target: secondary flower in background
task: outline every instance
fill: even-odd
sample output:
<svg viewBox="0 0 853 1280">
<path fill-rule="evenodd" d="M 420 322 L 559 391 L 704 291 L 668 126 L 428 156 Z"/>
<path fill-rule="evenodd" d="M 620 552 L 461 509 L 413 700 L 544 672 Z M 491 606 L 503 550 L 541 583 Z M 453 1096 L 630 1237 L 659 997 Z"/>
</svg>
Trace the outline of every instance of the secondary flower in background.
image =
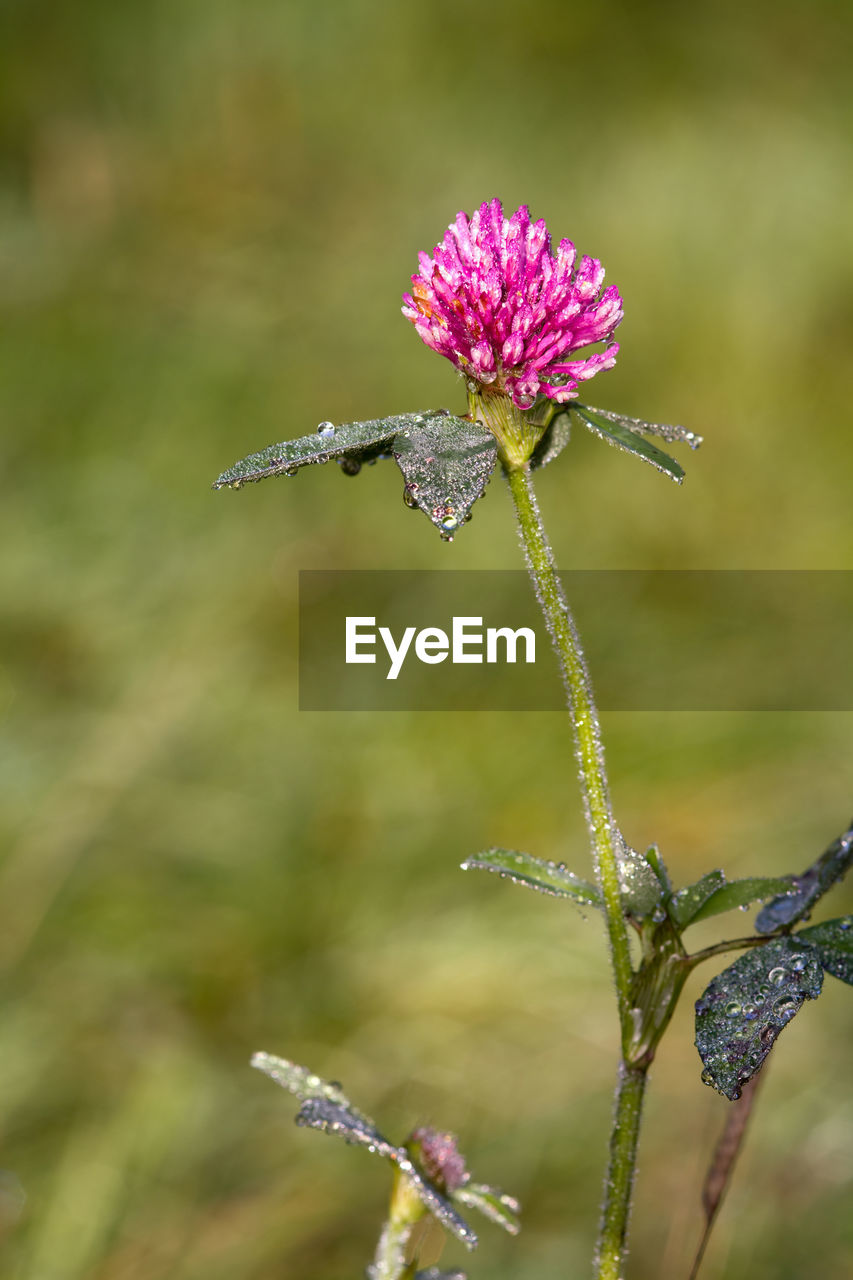
<svg viewBox="0 0 853 1280">
<path fill-rule="evenodd" d="M 576 397 L 578 384 L 613 366 L 619 345 L 609 341 L 623 316 L 622 301 L 615 285 L 603 290 L 604 270 L 598 260 L 584 255 L 576 269 L 576 249 L 570 240 L 562 239 L 555 255 L 544 220 L 531 221 L 528 206 L 522 206 L 507 220 L 499 199 L 483 203 L 470 219 L 461 211 L 432 256 L 419 254 L 420 272 L 412 278 L 412 291 L 404 295 L 403 313 L 415 326 L 423 341 L 479 384 L 509 395 L 518 409 L 529 409 L 540 394 L 561 403 Z M 573 361 L 566 357 L 603 340 L 611 345 Z"/>
</svg>

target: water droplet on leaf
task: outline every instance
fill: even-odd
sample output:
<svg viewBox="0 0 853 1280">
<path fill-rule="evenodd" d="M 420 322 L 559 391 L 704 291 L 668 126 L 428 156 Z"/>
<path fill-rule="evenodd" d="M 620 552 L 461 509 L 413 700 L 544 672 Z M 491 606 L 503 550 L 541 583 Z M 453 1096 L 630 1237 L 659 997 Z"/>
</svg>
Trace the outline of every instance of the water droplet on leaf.
<svg viewBox="0 0 853 1280">
<path fill-rule="evenodd" d="M 334 436 L 336 429 L 334 424 L 330 421 L 322 421 L 317 428 L 317 433 L 324 438 L 330 438 Z"/>
</svg>

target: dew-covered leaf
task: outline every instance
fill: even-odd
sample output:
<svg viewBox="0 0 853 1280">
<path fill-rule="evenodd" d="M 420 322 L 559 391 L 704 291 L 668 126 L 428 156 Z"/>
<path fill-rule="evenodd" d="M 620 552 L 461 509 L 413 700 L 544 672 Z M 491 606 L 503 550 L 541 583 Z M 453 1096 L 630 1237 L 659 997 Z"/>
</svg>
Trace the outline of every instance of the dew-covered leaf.
<svg viewBox="0 0 853 1280">
<path fill-rule="evenodd" d="M 724 873 L 720 870 L 712 870 L 696 882 L 681 889 L 675 894 L 669 904 L 669 912 L 676 925 L 683 929 L 690 923 L 701 908 L 726 882 Z"/>
<path fill-rule="evenodd" d="M 758 933 L 766 934 L 790 925 L 807 916 L 816 902 L 839 880 L 845 875 L 853 861 L 853 821 L 846 830 L 834 841 L 815 863 L 799 876 L 785 877 L 791 881 L 789 892 L 773 900 L 756 917 L 755 928 Z"/>
<path fill-rule="evenodd" d="M 489 1186 L 469 1182 L 452 1192 L 452 1199 L 457 1203 L 476 1210 L 511 1234 L 516 1235 L 520 1231 L 521 1225 L 519 1219 L 520 1205 L 516 1199 Z"/>
<path fill-rule="evenodd" d="M 492 848 L 465 860 L 461 865 L 463 870 L 478 869 L 492 872 L 542 893 L 571 899 L 585 906 L 600 907 L 601 897 L 597 887 L 578 877 L 566 868 L 564 864 L 543 860 L 521 851 Z"/>
<path fill-rule="evenodd" d="M 632 433 L 642 435 L 652 435 L 672 443 L 687 443 L 691 449 L 697 449 L 703 442 L 703 437 L 677 424 L 663 424 L 621 414 L 612 411 L 580 404 L 578 407 L 609 422 L 622 427 Z"/>
<path fill-rule="evenodd" d="M 497 448 L 495 437 L 484 426 L 445 414 L 410 415 L 412 421 L 395 435 L 391 450 L 404 477 L 406 501 L 410 505 L 419 507 L 429 518 L 445 539 L 449 540 L 469 516 L 474 502 L 481 497 L 496 464 Z"/>
<path fill-rule="evenodd" d="M 685 472 L 678 462 L 633 430 L 626 427 L 618 421 L 596 415 L 598 412 L 574 403 L 570 406 L 581 420 L 595 433 L 609 442 L 641 458 L 679 483 L 683 480 Z"/>
<path fill-rule="evenodd" d="M 724 883 L 706 899 L 690 919 L 691 924 L 718 914 L 733 910 L 784 892 L 789 883 L 788 878 L 778 878 L 751 877 Z"/>
<path fill-rule="evenodd" d="M 338 1104 L 325 1097 L 314 1096 L 305 1100 L 296 1116 L 296 1125 L 314 1128 L 342 1138 L 349 1143 L 366 1147 L 370 1152 L 396 1161 L 399 1149 L 385 1139 L 376 1128 L 351 1107 Z"/>
<path fill-rule="evenodd" d="M 798 1012 L 805 1000 L 817 998 L 822 986 L 823 972 L 816 947 L 787 936 L 758 946 L 747 952 L 714 979 L 696 1003 L 696 1046 L 704 1065 L 702 1078 L 731 1100 L 739 1098 L 742 1086 L 760 1069 L 780 1032 Z"/>
<path fill-rule="evenodd" d="M 338 1137 L 351 1144 L 364 1147 L 369 1151 L 391 1161 L 410 1182 L 427 1210 L 449 1231 L 469 1249 L 476 1248 L 477 1236 L 446 1197 L 427 1179 L 413 1161 L 407 1150 L 388 1141 L 377 1129 L 375 1123 L 351 1104 L 338 1084 L 324 1080 L 306 1068 L 282 1058 L 261 1052 L 254 1055 L 250 1063 L 303 1102 L 295 1118 L 298 1125 L 313 1128 Z"/>
<path fill-rule="evenodd" d="M 794 936 L 799 940 L 807 941 L 817 948 L 821 964 L 827 973 L 853 986 L 853 916 L 847 915 L 800 931 Z"/>
<path fill-rule="evenodd" d="M 470 1250 L 476 1248 L 478 1241 L 477 1235 L 456 1210 L 451 1202 L 424 1177 L 404 1148 L 400 1148 L 394 1160 L 401 1172 L 407 1176 L 427 1210 L 452 1234 Z"/>
<path fill-rule="evenodd" d="M 333 459 L 348 460 L 354 464 L 364 462 L 390 451 L 390 445 L 396 435 L 429 415 L 409 413 L 381 419 L 341 424 L 323 423 L 310 435 L 272 445 L 239 461 L 221 475 L 214 483 L 213 488 L 232 487 L 238 488 L 247 482 L 255 482 L 271 476 L 290 475 L 303 466 L 323 463 Z"/>
<path fill-rule="evenodd" d="M 445 1228 L 470 1249 L 476 1248 L 477 1236 L 447 1198 L 420 1171 L 404 1147 L 396 1147 L 354 1110 L 331 1101 L 326 1096 L 312 1096 L 304 1102 L 296 1117 L 296 1123 L 342 1138 L 348 1143 L 365 1147 L 369 1151 L 393 1162 L 406 1177 L 427 1209 Z"/>
<path fill-rule="evenodd" d="M 325 1080 L 305 1067 L 280 1057 L 263 1052 L 253 1054 L 250 1066 L 261 1071 L 286 1090 L 304 1102 L 310 1099 L 324 1099 L 346 1110 L 370 1129 L 375 1129 L 374 1121 L 352 1105 L 339 1084 Z"/>
<path fill-rule="evenodd" d="M 620 836 L 618 842 L 617 861 L 623 907 L 628 914 L 637 919 L 641 919 L 652 915 L 663 899 L 664 891 L 656 872 L 645 857 L 629 847 Z"/>
</svg>

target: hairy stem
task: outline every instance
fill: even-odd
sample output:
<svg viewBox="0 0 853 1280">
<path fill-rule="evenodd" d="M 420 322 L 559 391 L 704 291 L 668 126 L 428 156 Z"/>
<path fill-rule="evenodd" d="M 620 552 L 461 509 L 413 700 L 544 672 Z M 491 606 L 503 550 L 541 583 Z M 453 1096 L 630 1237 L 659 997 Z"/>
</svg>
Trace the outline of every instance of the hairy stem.
<svg viewBox="0 0 853 1280">
<path fill-rule="evenodd" d="M 620 837 L 612 813 L 598 718 L 580 639 L 555 569 L 553 555 L 544 530 L 527 465 L 512 469 L 504 464 L 515 507 L 527 565 L 558 658 L 573 729 L 583 803 L 592 842 L 593 858 L 603 898 L 624 1042 L 629 1032 L 629 994 L 633 976 L 627 929 L 622 909 L 619 870 Z"/>
<path fill-rule="evenodd" d="M 630 1211 L 643 1099 L 647 1076 L 647 1067 L 629 1067 L 623 1061 L 620 1065 L 610 1143 L 609 1164 L 595 1262 L 597 1280 L 621 1280 Z"/>
<path fill-rule="evenodd" d="M 515 506 L 526 561 L 560 665 L 574 737 L 584 809 L 591 838 L 594 863 L 602 895 L 619 1010 L 622 1049 L 604 1202 L 596 1252 L 597 1280 L 620 1280 L 630 1211 L 641 1112 L 648 1062 L 633 1065 L 626 1059 L 634 1034 L 630 995 L 634 977 L 625 918 L 622 908 L 619 866 L 622 841 L 612 814 L 599 722 L 580 639 L 559 580 L 534 493 L 528 465 L 513 466 L 504 455 L 503 462 Z"/>
</svg>

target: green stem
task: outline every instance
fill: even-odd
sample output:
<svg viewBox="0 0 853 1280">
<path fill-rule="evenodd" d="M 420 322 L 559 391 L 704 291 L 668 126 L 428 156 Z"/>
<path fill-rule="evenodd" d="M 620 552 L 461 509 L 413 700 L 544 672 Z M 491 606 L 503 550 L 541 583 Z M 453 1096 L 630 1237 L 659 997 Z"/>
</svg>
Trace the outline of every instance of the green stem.
<svg viewBox="0 0 853 1280">
<path fill-rule="evenodd" d="M 594 862 L 603 897 L 624 1046 L 628 1044 L 631 1031 L 629 996 L 633 974 L 627 929 L 622 909 L 619 870 L 620 838 L 611 810 L 598 718 L 580 639 L 555 568 L 553 555 L 542 524 L 527 464 L 514 468 L 503 464 L 514 502 L 528 567 L 560 665 L 574 736 L 584 808 L 592 841 Z"/>
<path fill-rule="evenodd" d="M 691 970 L 700 963 L 706 960 L 731 951 L 752 948 L 763 945 L 772 940 L 772 936 L 750 936 L 732 940 L 725 940 L 690 955 L 686 956 L 686 962 Z"/>
<path fill-rule="evenodd" d="M 621 1280 L 630 1210 L 643 1098 L 646 1084 L 646 1067 L 627 1067 L 623 1061 L 620 1067 L 610 1145 L 610 1156 L 596 1256 L 596 1280 Z"/>
<path fill-rule="evenodd" d="M 396 1220 L 392 1217 L 385 1222 L 377 1247 L 372 1266 L 368 1270 L 369 1280 L 399 1280 L 406 1268 L 406 1249 L 413 1230 L 413 1223 Z"/>
<path fill-rule="evenodd" d="M 545 534 L 527 463 L 516 466 L 503 450 L 502 459 L 515 506 L 529 572 L 559 661 L 573 730 L 584 808 L 591 837 L 595 867 L 602 895 L 619 1011 L 622 1048 L 603 1209 L 596 1251 L 597 1280 L 620 1280 L 629 1218 L 643 1096 L 652 1048 L 639 1063 L 629 1057 L 637 1032 L 631 1013 L 634 976 L 625 917 L 622 908 L 619 868 L 622 841 L 612 814 L 598 717 L 580 639 L 556 572 L 553 554 Z"/>
</svg>

